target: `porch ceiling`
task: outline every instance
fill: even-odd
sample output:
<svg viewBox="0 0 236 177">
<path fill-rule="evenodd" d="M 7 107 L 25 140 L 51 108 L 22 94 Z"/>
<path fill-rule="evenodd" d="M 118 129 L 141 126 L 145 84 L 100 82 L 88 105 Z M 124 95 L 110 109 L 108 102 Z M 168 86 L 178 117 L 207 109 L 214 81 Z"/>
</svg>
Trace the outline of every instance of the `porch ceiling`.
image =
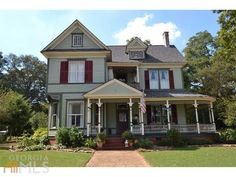
<svg viewBox="0 0 236 177">
<path fill-rule="evenodd" d="M 142 94 L 142 92 L 116 79 L 113 79 L 98 87 L 92 90 L 84 95 L 85 98 L 89 98 L 93 99 L 98 98 L 107 98 L 105 99 L 114 98 L 141 98 Z"/>
</svg>

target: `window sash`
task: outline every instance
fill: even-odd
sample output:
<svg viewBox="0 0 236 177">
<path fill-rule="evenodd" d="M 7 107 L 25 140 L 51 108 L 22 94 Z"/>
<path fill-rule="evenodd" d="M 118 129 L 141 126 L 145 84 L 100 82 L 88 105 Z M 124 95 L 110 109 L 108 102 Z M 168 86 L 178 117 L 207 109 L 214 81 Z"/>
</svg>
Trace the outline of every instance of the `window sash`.
<svg viewBox="0 0 236 177">
<path fill-rule="evenodd" d="M 78 101 L 74 101 L 72 102 L 68 102 L 67 120 L 67 126 L 69 127 L 74 126 L 78 127 L 83 128 L 84 114 L 84 102 Z M 80 106 L 80 112 L 76 114 L 73 114 L 72 111 L 73 104 L 76 104 Z"/>
<path fill-rule="evenodd" d="M 69 61 L 69 83 L 84 83 L 85 79 L 85 62 L 83 61 Z"/>
<path fill-rule="evenodd" d="M 164 89 L 169 89 L 169 74 L 168 70 L 161 70 L 159 71 L 160 73 L 160 85 L 161 87 L 159 88 Z"/>
<path fill-rule="evenodd" d="M 149 85 L 150 89 L 159 89 L 159 78 L 158 80 L 159 77 L 158 70 L 149 70 Z"/>
<path fill-rule="evenodd" d="M 83 42 L 83 35 L 81 34 L 73 34 L 72 37 L 72 45 L 73 47 L 77 47 L 82 46 Z"/>
</svg>

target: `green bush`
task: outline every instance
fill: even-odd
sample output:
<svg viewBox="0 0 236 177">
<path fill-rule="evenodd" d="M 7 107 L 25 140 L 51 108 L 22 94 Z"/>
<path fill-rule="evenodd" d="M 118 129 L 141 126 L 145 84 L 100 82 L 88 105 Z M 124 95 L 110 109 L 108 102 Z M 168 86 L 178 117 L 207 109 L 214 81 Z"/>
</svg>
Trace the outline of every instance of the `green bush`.
<svg viewBox="0 0 236 177">
<path fill-rule="evenodd" d="M 46 146 L 41 144 L 37 145 L 34 145 L 25 147 L 23 150 L 26 151 L 33 151 L 42 150 L 46 149 Z"/>
<path fill-rule="evenodd" d="M 134 136 L 131 132 L 127 130 L 128 131 L 124 131 L 122 134 L 122 138 L 124 138 L 126 140 L 134 140 Z"/>
<path fill-rule="evenodd" d="M 141 148 L 150 149 L 153 147 L 153 142 L 146 138 L 141 138 L 143 139 L 139 139 L 137 143 L 134 144 L 136 145 L 133 145 L 137 148 Z"/>
<path fill-rule="evenodd" d="M 38 128 L 34 133 L 32 136 L 32 137 L 36 143 L 37 144 L 42 144 L 47 145 L 49 143 L 48 134 L 48 129 L 46 128 Z"/>
<path fill-rule="evenodd" d="M 174 129 L 170 129 L 172 130 L 168 130 L 167 133 L 167 138 L 169 142 L 170 140 L 170 145 L 174 147 L 184 146 L 185 144 L 185 143 L 179 131 L 180 130 Z"/>
<path fill-rule="evenodd" d="M 160 146 L 171 146 L 171 144 L 170 140 L 166 138 L 162 138 L 161 140 L 157 141 L 157 145 Z"/>
<path fill-rule="evenodd" d="M 79 147 L 84 145 L 84 138 L 82 133 L 80 132 L 79 132 L 78 128 L 74 127 L 73 127 L 69 130 L 69 134 L 70 144 L 72 147 Z"/>
<path fill-rule="evenodd" d="M 101 132 L 103 133 L 98 133 L 96 137 L 96 141 L 99 142 L 105 142 L 106 137 L 105 133 Z"/>
<path fill-rule="evenodd" d="M 5 142 L 7 138 L 7 136 L 5 135 L 0 135 L 0 143 L 5 143 Z"/>
<path fill-rule="evenodd" d="M 236 143 L 236 129 L 233 129 L 229 128 L 227 129 L 226 129 L 220 132 L 219 137 L 219 141 L 222 143 Z"/>
<path fill-rule="evenodd" d="M 72 128 L 59 128 L 56 134 L 56 140 L 58 144 L 61 144 L 65 146 L 69 146 L 76 147 L 83 146 L 84 144 L 84 138 L 82 133 L 80 132 L 79 132 L 78 128 L 74 127 Z"/>
<path fill-rule="evenodd" d="M 201 138 L 203 139 L 198 139 L 194 138 L 196 139 L 185 139 L 186 144 L 189 145 L 204 145 L 213 144 L 213 141 L 206 139 Z"/>
<path fill-rule="evenodd" d="M 36 113 L 34 112 L 32 117 L 31 117 L 29 121 L 30 121 L 31 125 L 33 130 L 35 130 L 39 128 L 46 128 L 48 123 L 48 118 L 47 114 L 46 114 L 43 112 L 36 112 Z"/>
<path fill-rule="evenodd" d="M 87 140 L 86 138 L 85 145 L 85 146 L 89 148 L 94 148 L 92 149 L 96 148 L 96 143 L 93 138 L 88 138 Z"/>
<path fill-rule="evenodd" d="M 24 148 L 30 146 L 36 145 L 38 143 L 36 142 L 35 141 L 32 137 L 30 137 L 25 136 L 21 139 L 23 140 L 21 140 L 17 143 L 17 147 L 20 148 Z"/>
<path fill-rule="evenodd" d="M 57 144 L 61 144 L 67 146 L 69 146 L 71 143 L 70 142 L 69 129 L 67 128 L 60 128 L 57 130 L 56 137 Z"/>
</svg>

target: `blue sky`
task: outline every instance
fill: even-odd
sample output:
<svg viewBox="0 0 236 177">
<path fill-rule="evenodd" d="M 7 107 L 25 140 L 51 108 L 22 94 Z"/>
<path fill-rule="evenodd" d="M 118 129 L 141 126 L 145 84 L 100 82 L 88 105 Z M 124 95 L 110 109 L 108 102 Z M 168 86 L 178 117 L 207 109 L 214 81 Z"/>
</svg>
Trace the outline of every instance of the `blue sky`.
<svg viewBox="0 0 236 177">
<path fill-rule="evenodd" d="M 219 29 L 217 22 L 218 15 L 213 13 L 212 11 L 189 11 L 180 11 L 182 10 L 174 11 L 161 10 L 153 11 L 140 11 L 136 10 L 126 11 L 74 11 L 61 11 L 57 10 L 51 11 L 25 11 L 21 10 L 17 11 L 6 11 L 0 11 L 0 22 L 1 26 L 0 31 L 0 50 L 5 54 L 14 53 L 18 55 L 23 54 L 31 54 L 36 56 L 41 60 L 46 61 L 40 52 L 40 51 L 69 25 L 76 19 L 80 20 L 83 24 L 103 42 L 108 45 L 111 44 L 120 44 L 125 43 L 125 39 L 134 36 L 138 36 L 143 39 L 150 39 L 152 44 L 162 44 L 162 35 L 163 30 L 168 30 L 170 33 L 171 43 L 177 46 L 177 47 L 181 52 L 183 50 L 189 38 L 198 32 L 208 30 L 214 37 Z"/>
</svg>

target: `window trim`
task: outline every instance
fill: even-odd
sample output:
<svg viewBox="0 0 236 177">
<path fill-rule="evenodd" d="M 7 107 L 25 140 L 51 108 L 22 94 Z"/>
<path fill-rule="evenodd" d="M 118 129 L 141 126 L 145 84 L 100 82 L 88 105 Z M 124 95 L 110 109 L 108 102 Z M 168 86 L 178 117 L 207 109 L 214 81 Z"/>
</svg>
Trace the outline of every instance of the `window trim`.
<svg viewBox="0 0 236 177">
<path fill-rule="evenodd" d="M 72 127 L 72 123 L 71 121 L 73 120 L 69 120 L 69 116 L 74 115 L 79 115 L 81 116 L 82 114 L 82 120 L 80 120 L 80 124 L 81 122 L 80 126 L 75 126 L 78 128 L 84 128 L 85 113 L 84 106 L 84 101 L 68 101 L 67 104 L 67 108 L 66 117 L 67 121 L 65 122 L 67 122 L 67 126 L 68 128 Z M 70 114 L 69 111 L 69 107 L 70 109 L 69 105 L 74 103 L 76 104 L 77 103 L 83 104 L 81 105 L 81 109 L 82 113 L 78 114 Z"/>
<path fill-rule="evenodd" d="M 170 89 L 169 80 L 169 69 L 167 68 L 150 68 L 147 70 L 149 75 L 149 81 L 148 79 L 149 83 L 149 89 L 152 90 L 159 90 Z M 158 76 L 158 88 L 154 89 L 151 89 L 150 84 L 151 80 L 150 79 L 150 72 L 149 74 L 150 70 L 157 70 Z M 162 88 L 161 83 L 161 74 L 160 74 L 162 70 L 167 71 L 168 79 L 168 84 L 169 88 Z"/>
<path fill-rule="evenodd" d="M 72 33 L 71 42 L 71 47 L 83 47 L 83 43 L 84 39 L 83 41 L 84 36 L 83 35 L 85 34 L 81 33 Z M 74 42 L 74 36 L 81 36 L 82 40 L 81 38 L 81 45 L 75 45 Z"/>
<path fill-rule="evenodd" d="M 59 122 L 58 116 L 59 118 L 58 114 L 59 116 L 59 103 L 57 102 L 55 102 L 51 104 L 51 111 L 50 115 L 51 113 L 50 118 L 50 129 L 57 129 Z M 53 112 L 53 105 L 54 105 L 57 104 L 57 111 L 55 115 Z M 52 126 L 53 124 L 53 116 L 56 116 L 56 126 Z"/>
</svg>

